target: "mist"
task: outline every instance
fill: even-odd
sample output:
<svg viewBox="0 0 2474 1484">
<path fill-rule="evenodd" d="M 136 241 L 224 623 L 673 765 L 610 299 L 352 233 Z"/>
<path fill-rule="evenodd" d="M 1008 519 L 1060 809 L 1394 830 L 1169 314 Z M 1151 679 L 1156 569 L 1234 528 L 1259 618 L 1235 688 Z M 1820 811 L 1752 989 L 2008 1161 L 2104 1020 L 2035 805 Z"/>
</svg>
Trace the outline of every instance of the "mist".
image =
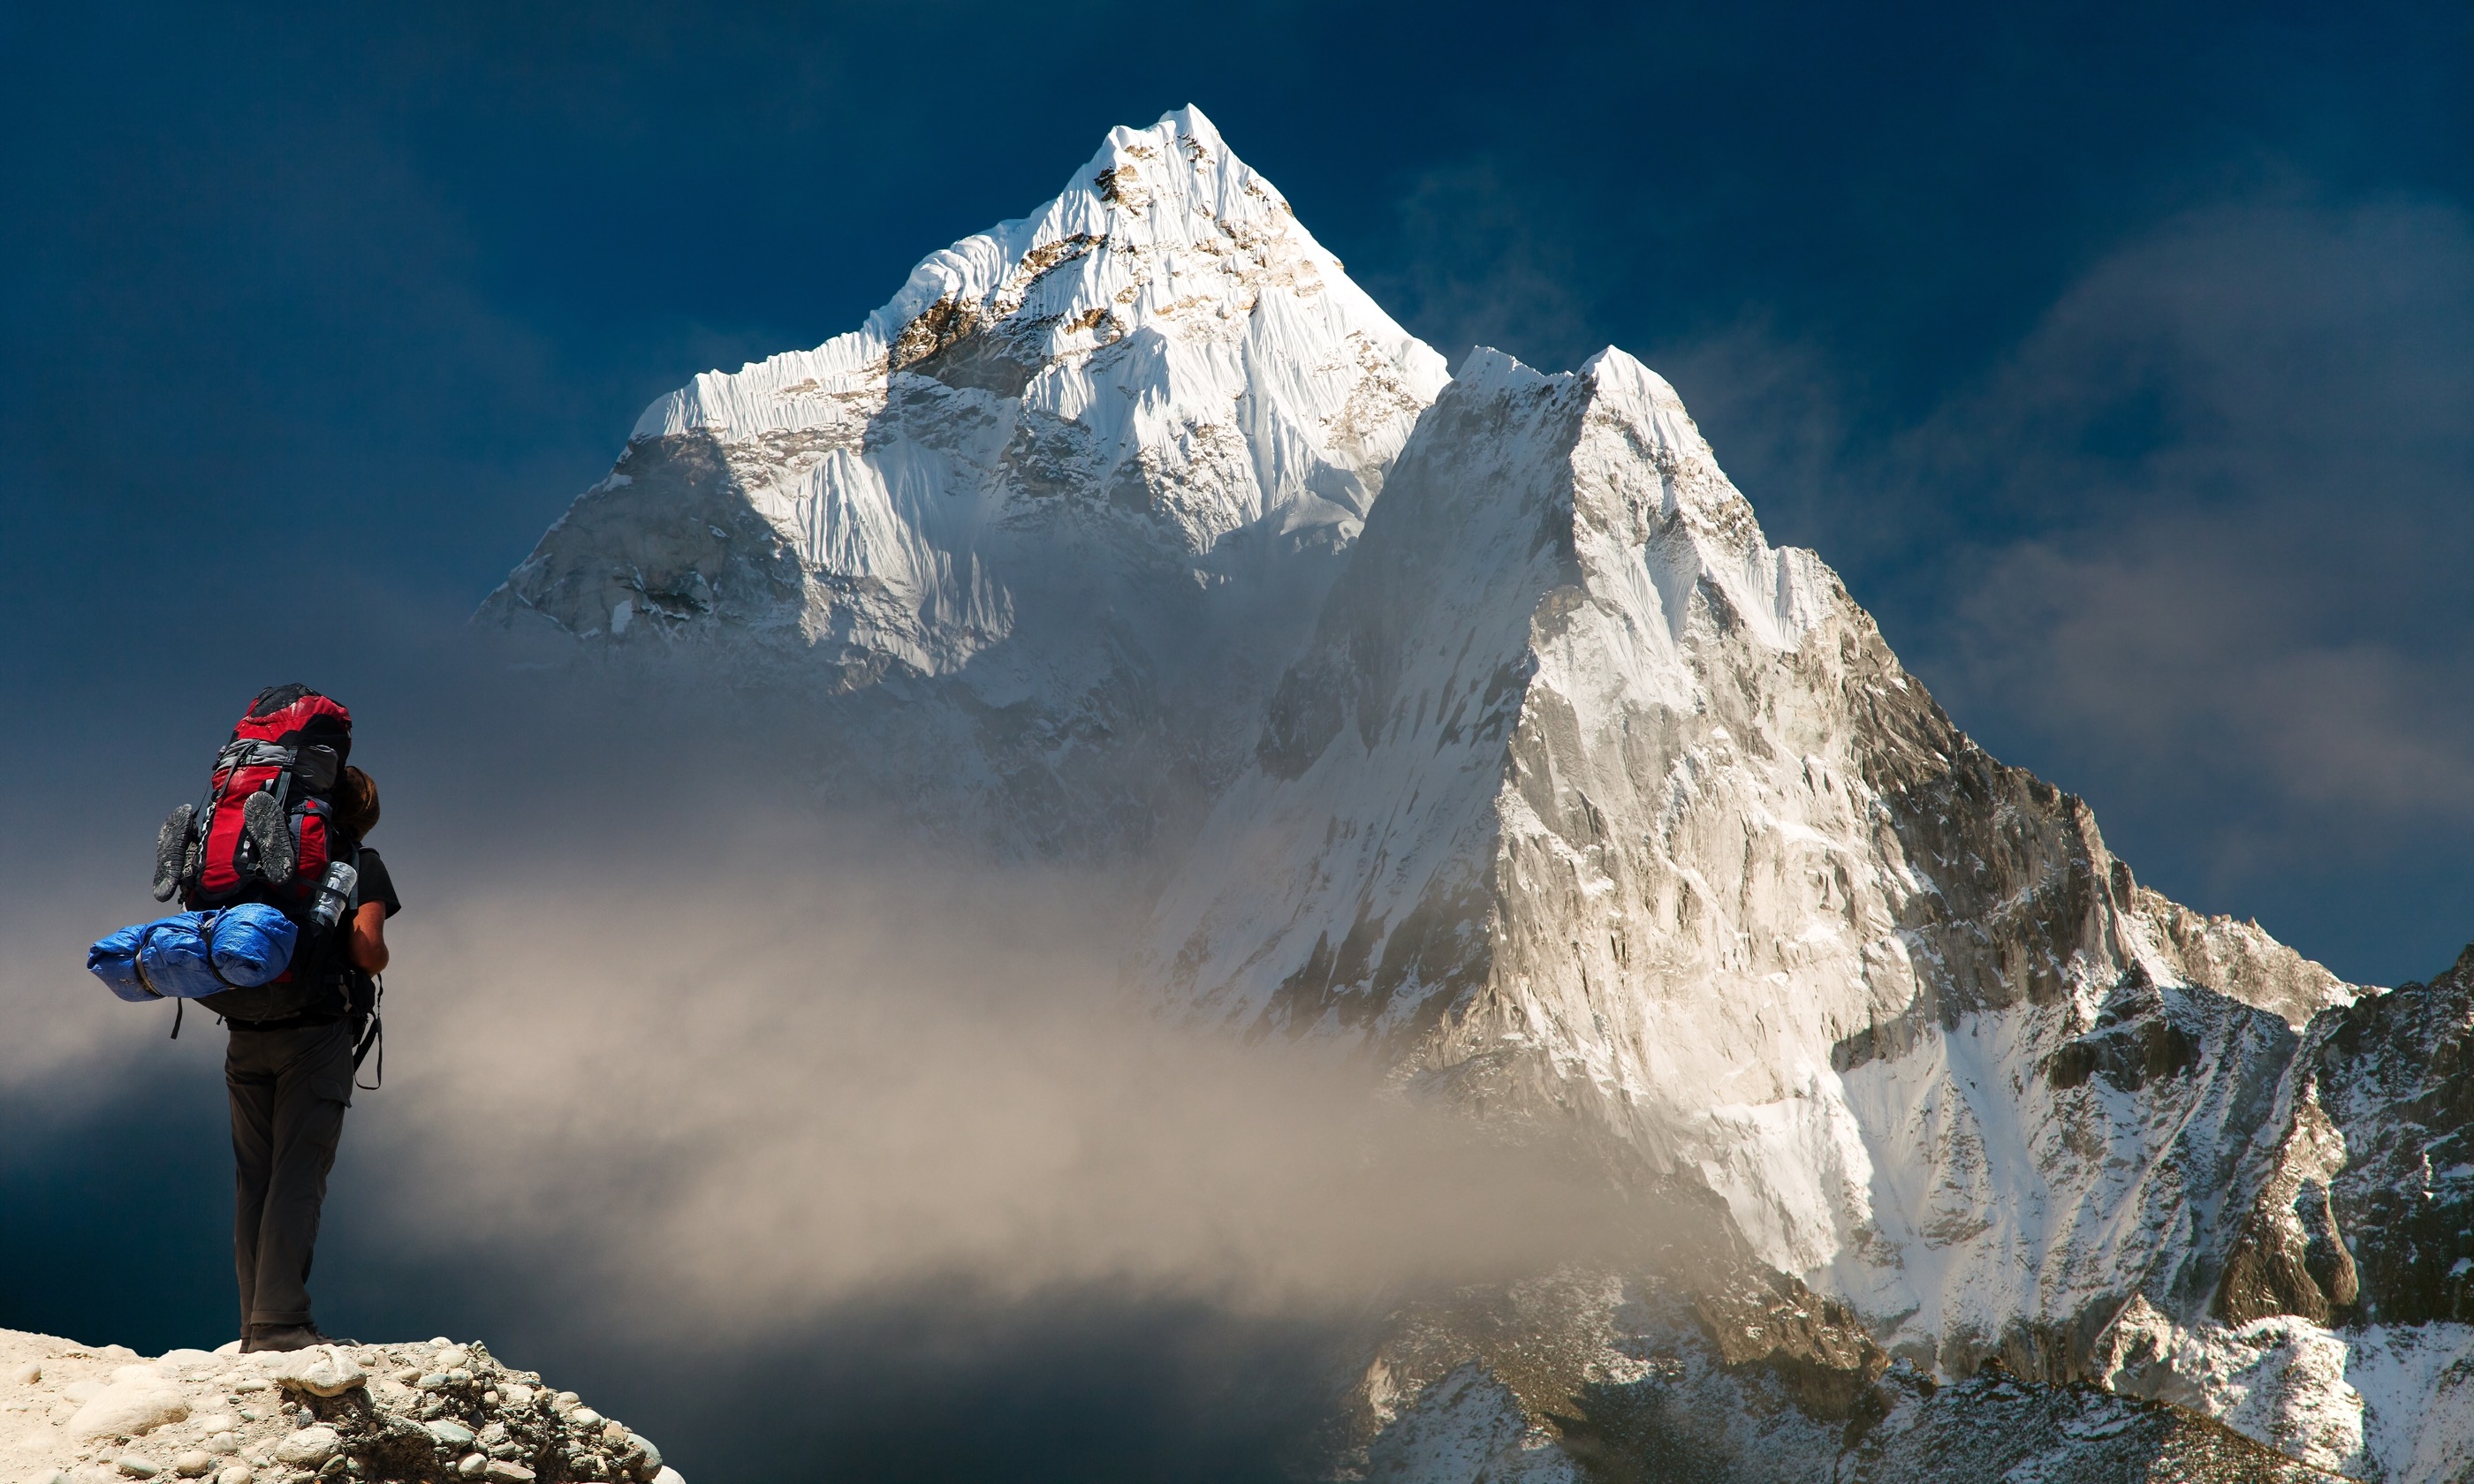
<svg viewBox="0 0 2474 1484">
<path fill-rule="evenodd" d="M 1101 868 L 1012 859 L 813 803 L 815 771 L 835 764 L 797 706 L 643 677 L 512 671 L 462 650 L 401 654 L 349 675 L 299 672 L 356 708 L 355 758 L 378 778 L 386 812 L 368 843 L 384 853 L 406 907 L 390 924 L 384 1041 L 348 1120 L 312 1289 L 327 1328 L 372 1340 L 453 1331 L 603 1398 L 695 1473 L 700 1461 L 752 1473 L 817 1453 L 885 1477 L 948 1477 L 1034 1449 L 1042 1463 L 1007 1477 L 1252 1477 L 1301 1444 L 1364 1352 L 1370 1323 L 1406 1298 L 1629 1250 L 1649 1225 L 1604 1170 L 1525 1147 L 1385 1084 L 1377 1062 L 1336 1046 L 1182 1019 L 1127 969 L 1162 873 L 1153 861 Z M 154 817 L 190 792 L 250 689 L 142 738 L 77 752 L 75 787 L 13 805 L 12 836 L 61 848 L 12 855 L 0 938 L 0 1114 L 20 1134 L 4 1194 L 44 1211 L 0 1245 L 31 1281 L 5 1296 L 17 1324 L 58 1318 L 87 1343 L 215 1344 L 230 1336 L 219 1027 L 194 1006 L 176 1042 L 170 1008 L 115 1002 L 81 968 L 91 938 L 159 911 L 144 897 Z M 974 1422 L 934 1424 L 966 1397 Z"/>
<path fill-rule="evenodd" d="M 1449 1117 L 1380 1090 L 1370 1068 L 1316 1043 L 1266 1042 L 1168 1021 L 1117 970 L 1140 894 L 1131 882 L 1057 871 L 959 869 L 913 857 L 860 868 L 771 840 L 731 852 L 736 868 L 715 873 L 675 861 L 593 860 L 560 879 L 486 877 L 399 936 L 409 973 L 392 983 L 390 1088 L 406 1105 L 377 1158 L 403 1173 L 400 1229 L 410 1241 L 582 1242 L 594 1257 L 584 1281 L 624 1283 L 664 1328 L 750 1334 L 853 1297 L 933 1283 L 1016 1303 L 1059 1286 L 1116 1281 L 1260 1311 L 1362 1302 L 1402 1282 L 1472 1282 L 1579 1254 L 1609 1211 L 1586 1175 L 1557 1176 Z"/>
</svg>

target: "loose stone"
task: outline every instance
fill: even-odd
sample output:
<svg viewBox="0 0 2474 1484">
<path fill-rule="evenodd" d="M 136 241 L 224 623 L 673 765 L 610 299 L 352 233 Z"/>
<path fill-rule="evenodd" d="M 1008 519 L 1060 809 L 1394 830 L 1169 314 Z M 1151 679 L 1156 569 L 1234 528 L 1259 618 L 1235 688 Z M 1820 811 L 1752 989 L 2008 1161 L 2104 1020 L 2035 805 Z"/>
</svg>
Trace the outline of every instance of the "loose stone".
<svg viewBox="0 0 2474 1484">
<path fill-rule="evenodd" d="M 239 1465 L 232 1465 L 225 1468 L 218 1472 L 215 1479 L 215 1484 L 253 1484 L 254 1474 L 250 1468 Z"/>
<path fill-rule="evenodd" d="M 601 1425 L 605 1420 L 598 1412 L 589 1407 L 579 1406 L 571 1413 L 570 1420 L 573 1425 L 588 1430 Z"/>
<path fill-rule="evenodd" d="M 117 1457 L 113 1463 L 120 1472 L 132 1478 L 140 1479 L 152 1478 L 161 1472 L 160 1466 L 138 1455 L 131 1454 Z"/>
<path fill-rule="evenodd" d="M 315 1469 L 336 1454 L 341 1445 L 340 1435 L 333 1428 L 323 1425 L 313 1425 L 296 1430 L 278 1442 L 274 1450 L 277 1461 L 305 1469 Z"/>
<path fill-rule="evenodd" d="M 443 1446 L 458 1449 L 467 1448 L 474 1440 L 474 1433 L 469 1428 L 451 1420 L 436 1419 L 428 1422 L 424 1424 L 434 1439 Z"/>
<path fill-rule="evenodd" d="M 173 1466 L 176 1472 L 185 1477 L 196 1478 L 205 1475 L 214 1468 L 214 1457 L 206 1450 L 193 1448 L 180 1453 L 173 1459 Z"/>
<path fill-rule="evenodd" d="M 136 1436 L 171 1423 L 182 1421 L 190 1414 L 185 1395 L 180 1387 L 147 1367 L 122 1367 L 111 1384 L 97 1391 L 73 1417 L 68 1425 L 72 1434 L 80 1437 Z"/>
<path fill-rule="evenodd" d="M 484 1476 L 495 1484 L 532 1484 L 536 1476 L 532 1471 L 505 1460 L 492 1459 L 485 1464 Z"/>
<path fill-rule="evenodd" d="M 476 1452 L 469 1454 L 459 1461 L 455 1472 L 462 1477 L 467 1479 L 479 1478 L 490 1461 L 482 1454 Z"/>
<path fill-rule="evenodd" d="M 269 1378 L 288 1388 L 306 1391 L 321 1397 L 334 1397 L 366 1384 L 366 1374 L 358 1362 L 333 1346 L 315 1346 L 301 1351 L 284 1352 L 264 1363 Z"/>
<path fill-rule="evenodd" d="M 40 1363 L 29 1361 L 12 1370 L 11 1378 L 15 1382 L 21 1384 L 36 1384 L 41 1379 L 42 1370 Z"/>
</svg>

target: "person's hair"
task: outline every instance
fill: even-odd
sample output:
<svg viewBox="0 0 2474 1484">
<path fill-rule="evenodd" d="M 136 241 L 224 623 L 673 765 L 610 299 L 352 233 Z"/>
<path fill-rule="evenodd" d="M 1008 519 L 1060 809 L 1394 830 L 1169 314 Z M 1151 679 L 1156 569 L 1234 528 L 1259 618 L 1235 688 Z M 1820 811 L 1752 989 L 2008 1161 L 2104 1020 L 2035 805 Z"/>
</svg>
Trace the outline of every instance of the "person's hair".
<svg viewBox="0 0 2474 1484">
<path fill-rule="evenodd" d="M 334 791 L 332 802 L 332 817 L 339 827 L 358 839 L 365 837 L 376 825 L 380 816 L 379 796 L 374 780 L 359 767 L 347 765 L 343 770 Z"/>
</svg>

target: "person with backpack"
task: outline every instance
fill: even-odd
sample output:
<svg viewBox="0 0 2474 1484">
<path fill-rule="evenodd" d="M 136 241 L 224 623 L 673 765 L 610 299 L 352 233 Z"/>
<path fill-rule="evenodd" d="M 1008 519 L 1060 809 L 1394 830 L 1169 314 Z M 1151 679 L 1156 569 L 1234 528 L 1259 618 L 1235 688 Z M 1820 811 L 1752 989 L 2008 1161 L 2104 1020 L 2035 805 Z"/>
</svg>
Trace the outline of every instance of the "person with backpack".
<svg viewBox="0 0 2474 1484">
<path fill-rule="evenodd" d="M 175 810 L 158 836 L 155 894 L 159 901 L 180 896 L 187 914 L 117 933 L 95 946 L 87 963 L 123 999 L 195 998 L 230 1027 L 226 1070 L 235 1167 L 234 1257 L 245 1351 L 288 1351 L 327 1342 L 312 1315 L 307 1284 L 325 1192 L 362 1061 L 380 1041 L 378 975 L 390 961 L 383 923 L 400 908 L 386 864 L 364 841 L 380 817 L 376 786 L 365 772 L 345 762 L 352 747 L 351 713 L 338 702 L 298 683 L 268 688 L 255 698 L 218 756 L 204 801 Z"/>
<path fill-rule="evenodd" d="M 383 923 L 401 907 L 379 852 L 362 843 L 380 814 L 376 786 L 361 769 L 341 769 L 331 817 L 341 856 L 357 863 L 357 890 L 327 943 L 295 949 L 311 960 L 310 981 L 273 1005 L 252 998 L 255 990 L 233 990 L 200 1001 L 222 1014 L 230 1031 L 226 1068 L 235 1165 L 234 1259 L 243 1319 L 244 1351 L 286 1351 L 327 1342 L 313 1321 L 307 1286 L 323 1201 L 360 1064 L 376 1034 L 376 978 L 390 961 Z M 256 1012 L 244 1017 L 229 1005 Z"/>
</svg>

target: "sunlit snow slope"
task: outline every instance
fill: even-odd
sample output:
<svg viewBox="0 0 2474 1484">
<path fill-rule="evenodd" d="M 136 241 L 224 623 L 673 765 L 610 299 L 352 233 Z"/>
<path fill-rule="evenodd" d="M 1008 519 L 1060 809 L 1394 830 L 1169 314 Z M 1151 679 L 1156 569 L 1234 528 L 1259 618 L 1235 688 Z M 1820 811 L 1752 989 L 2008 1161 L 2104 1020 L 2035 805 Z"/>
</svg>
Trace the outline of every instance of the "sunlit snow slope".
<svg viewBox="0 0 2474 1484">
<path fill-rule="evenodd" d="M 2330 1179 L 2297 1061 L 2301 1028 L 2357 993 L 2248 923 L 2198 917 L 2136 884 L 2080 801 L 1986 755 L 1949 721 L 1814 554 L 1771 546 L 1666 383 L 1613 349 L 1571 375 L 1544 376 L 1494 352 L 1477 351 L 1419 425 L 1307 648 L 1275 691 L 1253 766 L 1227 790 L 1161 904 L 1151 971 L 1201 1020 L 1362 1041 L 1415 1086 L 1517 1127 L 1575 1130 L 1644 1182 L 1709 1192 L 1752 1258 L 1849 1305 L 1883 1356 L 1950 1379 L 1998 1356 L 2014 1375 L 2104 1380 L 2231 1417 L 2314 1464 L 2365 1466 L 2365 1409 L 2336 1339 L 2334 1372 L 2276 1356 L 2223 1359 L 2238 1327 L 2282 1313 L 2314 1329 L 2333 1309 L 2307 1281 L 2243 1308 L 2263 1229 Z M 2218 1347 L 2202 1370 L 2249 1367 L 2243 1386 L 2167 1380 L 2173 1346 Z"/>
</svg>

